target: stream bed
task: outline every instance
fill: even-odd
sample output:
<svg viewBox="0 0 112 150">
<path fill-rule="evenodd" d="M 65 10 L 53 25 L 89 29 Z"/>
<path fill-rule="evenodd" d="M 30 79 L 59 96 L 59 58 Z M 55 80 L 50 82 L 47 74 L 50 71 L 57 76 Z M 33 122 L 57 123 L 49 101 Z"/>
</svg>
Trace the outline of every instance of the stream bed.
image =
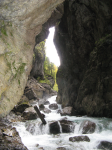
<svg viewBox="0 0 112 150">
<path fill-rule="evenodd" d="M 97 150 L 98 148 L 97 149 L 98 144 L 102 141 L 105 141 L 112 142 L 112 119 L 106 118 L 94 118 L 85 116 L 81 117 L 72 116 L 61 116 L 60 113 L 57 113 L 57 110 L 51 110 L 51 113 L 48 114 L 44 113 L 45 115 L 45 119 L 47 123 L 46 125 L 42 125 L 41 121 L 39 118 L 35 120 L 29 120 L 31 121 L 13 123 L 13 126 L 16 127 L 16 128 L 19 133 L 23 143 L 28 149 L 29 150 L 74 150 Z M 62 119 L 64 118 L 66 117 L 67 120 L 75 122 L 74 123 L 75 127 L 73 132 L 71 133 L 62 133 L 62 131 L 61 127 L 60 126 L 60 131 L 61 133 L 57 134 L 50 134 L 49 127 L 49 122 L 53 121 L 57 121 Z M 88 136 L 90 140 L 90 142 L 84 142 L 86 141 L 78 142 L 73 142 L 69 141 L 70 136 L 71 137 L 78 136 L 82 135 L 81 123 L 87 120 L 95 123 L 96 125 L 95 132 L 91 134 L 83 134 Z M 56 96 L 52 96 L 53 97 L 46 99 L 51 103 L 49 104 L 56 103 Z M 58 108 L 61 109 L 61 105 L 58 105 Z M 45 105 L 46 108 L 48 108 L 48 105 Z M 38 102 L 36 105 L 38 106 Z"/>
</svg>

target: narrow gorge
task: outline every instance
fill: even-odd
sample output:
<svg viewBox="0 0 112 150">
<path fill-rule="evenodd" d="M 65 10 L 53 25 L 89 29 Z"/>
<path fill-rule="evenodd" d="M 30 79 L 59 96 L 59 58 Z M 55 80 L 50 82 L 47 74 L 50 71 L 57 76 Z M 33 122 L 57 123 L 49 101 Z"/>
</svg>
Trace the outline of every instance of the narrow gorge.
<svg viewBox="0 0 112 150">
<path fill-rule="evenodd" d="M 110 0 L 60 0 L 21 0 L 17 1 L 11 0 L 0 0 L 0 65 L 1 63 L 0 72 L 0 120 L 1 120 L 8 116 L 12 109 L 14 112 L 14 107 L 21 102 L 21 99 L 28 94 L 29 100 L 35 100 L 40 99 L 49 94 L 51 96 L 56 94 L 51 88 L 51 87 L 44 84 L 38 84 L 37 79 L 38 78 L 44 79 L 44 73 L 43 66 L 45 59 L 45 51 L 38 52 L 38 45 L 47 38 L 49 33 L 49 28 L 55 26 L 55 30 L 54 43 L 61 61 L 56 78 L 58 86 L 58 91 L 56 99 L 59 106 L 62 105 L 63 110 L 66 107 L 71 108 L 71 111 L 69 115 L 74 116 L 103 117 L 112 118 L 112 109 L 111 111 L 112 103 L 112 29 L 112 1 Z M 5 135 L 5 130 L 0 128 L 0 142 L 1 140 L 1 130 Z M 53 87 L 54 82 L 50 76 L 49 79 Z M 12 131 L 16 134 L 15 128 L 12 129 Z M 27 104 L 25 102 L 25 109 L 27 108 Z M 37 87 L 40 92 L 36 91 Z M 24 146 L 23 144 L 23 149 L 27 149 Z M 109 130 L 112 130 L 109 125 Z M 36 97 L 34 93 L 38 95 Z M 4 124 L 0 125 L 4 127 Z"/>
</svg>

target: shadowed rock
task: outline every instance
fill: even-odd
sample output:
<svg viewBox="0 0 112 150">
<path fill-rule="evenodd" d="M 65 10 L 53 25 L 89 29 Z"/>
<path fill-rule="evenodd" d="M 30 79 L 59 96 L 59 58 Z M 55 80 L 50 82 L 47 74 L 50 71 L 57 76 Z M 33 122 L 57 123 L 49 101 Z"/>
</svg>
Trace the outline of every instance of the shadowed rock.
<svg viewBox="0 0 112 150">
<path fill-rule="evenodd" d="M 54 110 L 58 109 L 58 105 L 55 103 L 51 104 L 49 106 L 50 109 Z"/>
<path fill-rule="evenodd" d="M 112 142 L 105 141 L 101 141 L 97 148 L 99 149 L 108 150 L 112 150 Z"/>
<path fill-rule="evenodd" d="M 26 109 L 25 110 L 22 115 L 22 117 L 26 120 L 30 120 L 37 119 L 38 116 L 34 108 L 35 107 L 30 107 Z"/>
<path fill-rule="evenodd" d="M 96 128 L 96 124 L 94 122 L 88 121 L 84 121 L 81 125 L 82 130 L 82 134 L 87 134 L 94 133 Z"/>
<path fill-rule="evenodd" d="M 90 140 L 88 136 L 74 136 L 76 137 L 71 137 L 70 136 L 69 141 L 74 142 L 86 142 L 84 141 L 89 142 L 90 142 Z"/>
</svg>

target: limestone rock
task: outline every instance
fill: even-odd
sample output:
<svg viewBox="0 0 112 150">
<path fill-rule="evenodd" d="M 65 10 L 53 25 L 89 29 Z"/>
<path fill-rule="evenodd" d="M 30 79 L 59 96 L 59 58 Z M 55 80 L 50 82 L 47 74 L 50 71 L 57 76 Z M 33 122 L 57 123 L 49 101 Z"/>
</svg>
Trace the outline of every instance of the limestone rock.
<svg viewBox="0 0 112 150">
<path fill-rule="evenodd" d="M 72 109 L 74 108 L 70 106 L 68 107 L 64 107 L 62 110 L 61 114 L 62 116 L 65 115 L 71 115 L 72 113 Z"/>
<path fill-rule="evenodd" d="M 50 17 L 54 10 L 57 6 L 58 5 L 64 1 L 65 0 L 48 0 L 50 1 L 42 0 L 41 1 L 35 0 L 31 1 L 27 0 L 17 1 L 12 1 L 3 0 L 5 1 L 0 1 L 0 53 L 0 65 L 1 63 L 0 72 L 0 116 L 3 116 L 9 113 L 13 108 L 19 101 L 22 95 L 27 82 L 28 76 L 30 73 L 32 66 L 33 54 L 33 50 L 35 43 L 35 37 L 41 32 L 42 28 L 42 24 L 44 24 Z"/>
<path fill-rule="evenodd" d="M 35 107 L 28 107 L 30 108 L 26 108 L 22 115 L 22 117 L 26 120 L 30 120 L 37 119 L 38 116 L 34 108 Z"/>
<path fill-rule="evenodd" d="M 23 144 L 19 135 L 16 129 L 16 128 L 13 127 L 8 125 L 3 121 L 5 120 L 0 120 L 0 149 L 2 150 L 9 149 L 13 150 L 14 149 L 23 150 L 27 150 L 27 149 Z"/>
</svg>

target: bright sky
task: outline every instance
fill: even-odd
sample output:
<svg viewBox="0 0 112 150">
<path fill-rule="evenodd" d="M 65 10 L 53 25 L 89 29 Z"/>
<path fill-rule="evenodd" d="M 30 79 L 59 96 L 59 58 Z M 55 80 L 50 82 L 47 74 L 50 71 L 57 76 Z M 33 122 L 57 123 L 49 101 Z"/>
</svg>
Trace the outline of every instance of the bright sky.
<svg viewBox="0 0 112 150">
<path fill-rule="evenodd" d="M 45 43 L 46 51 L 46 56 L 49 57 L 50 62 L 52 62 L 57 66 L 61 65 L 60 64 L 59 55 L 58 57 L 57 51 L 53 42 L 54 35 L 55 29 L 55 27 L 53 27 L 49 29 L 50 32 L 48 38 L 46 40 L 46 45 Z"/>
</svg>

